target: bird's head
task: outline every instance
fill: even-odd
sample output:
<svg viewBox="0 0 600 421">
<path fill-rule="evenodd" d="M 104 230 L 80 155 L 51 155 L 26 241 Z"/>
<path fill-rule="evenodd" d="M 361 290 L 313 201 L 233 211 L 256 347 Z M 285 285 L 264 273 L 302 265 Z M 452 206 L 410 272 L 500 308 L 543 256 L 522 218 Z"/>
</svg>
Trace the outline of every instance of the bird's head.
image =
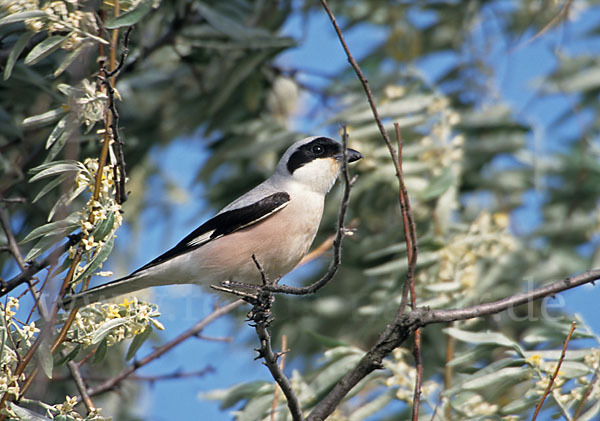
<svg viewBox="0 0 600 421">
<path fill-rule="evenodd" d="M 313 190 L 325 194 L 331 189 L 337 177 L 342 166 L 343 154 L 342 145 L 338 142 L 330 138 L 314 136 L 306 138 L 295 143 L 287 149 L 278 164 L 276 171 L 279 175 L 291 177 L 297 182 L 307 185 Z M 355 162 L 363 157 L 358 151 L 348 148 L 346 154 L 348 163 Z"/>
</svg>

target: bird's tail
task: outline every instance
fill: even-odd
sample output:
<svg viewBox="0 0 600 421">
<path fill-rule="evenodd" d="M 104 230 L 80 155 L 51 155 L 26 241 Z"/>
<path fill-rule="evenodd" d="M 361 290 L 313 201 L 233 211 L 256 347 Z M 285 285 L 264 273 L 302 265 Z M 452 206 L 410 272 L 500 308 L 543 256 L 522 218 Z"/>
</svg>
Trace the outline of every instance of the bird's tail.
<svg viewBox="0 0 600 421">
<path fill-rule="evenodd" d="M 95 302 L 107 300 L 116 296 L 129 293 L 143 289 L 147 287 L 154 286 L 140 273 L 127 276 L 110 282 L 64 298 L 62 302 L 62 307 L 69 310 L 85 306 Z"/>
</svg>

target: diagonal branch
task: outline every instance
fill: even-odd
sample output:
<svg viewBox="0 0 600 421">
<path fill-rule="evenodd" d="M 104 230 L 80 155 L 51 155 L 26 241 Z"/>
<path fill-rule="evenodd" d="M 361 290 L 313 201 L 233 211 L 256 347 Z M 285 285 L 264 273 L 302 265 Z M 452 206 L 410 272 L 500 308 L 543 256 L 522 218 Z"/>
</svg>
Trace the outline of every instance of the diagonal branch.
<svg viewBox="0 0 600 421">
<path fill-rule="evenodd" d="M 416 329 L 427 325 L 481 317 L 499 313 L 508 309 L 556 294 L 600 279 L 600 269 L 596 269 L 563 279 L 527 292 L 518 294 L 496 301 L 477 305 L 461 309 L 433 310 L 426 308 L 421 308 L 402 314 L 398 313 L 393 321 L 380 336 L 376 344 L 365 354 L 356 367 L 349 371 L 315 407 L 308 417 L 306 421 L 320 421 L 326 419 L 335 409 L 346 395 L 365 377 L 373 371 L 383 367 L 382 360 L 405 341 Z"/>
</svg>

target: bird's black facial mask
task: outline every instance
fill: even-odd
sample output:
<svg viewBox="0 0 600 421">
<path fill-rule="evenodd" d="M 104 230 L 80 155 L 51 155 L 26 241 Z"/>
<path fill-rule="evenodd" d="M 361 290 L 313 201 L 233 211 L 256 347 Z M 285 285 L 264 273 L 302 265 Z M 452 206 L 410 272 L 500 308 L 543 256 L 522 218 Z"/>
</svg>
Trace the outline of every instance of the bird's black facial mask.
<svg viewBox="0 0 600 421">
<path fill-rule="evenodd" d="M 287 168 L 290 174 L 293 174 L 295 170 L 314 160 L 324 158 L 334 158 L 342 153 L 342 147 L 340 143 L 332 139 L 325 137 L 319 137 L 306 144 L 303 145 L 291 155 L 287 163 Z"/>
</svg>

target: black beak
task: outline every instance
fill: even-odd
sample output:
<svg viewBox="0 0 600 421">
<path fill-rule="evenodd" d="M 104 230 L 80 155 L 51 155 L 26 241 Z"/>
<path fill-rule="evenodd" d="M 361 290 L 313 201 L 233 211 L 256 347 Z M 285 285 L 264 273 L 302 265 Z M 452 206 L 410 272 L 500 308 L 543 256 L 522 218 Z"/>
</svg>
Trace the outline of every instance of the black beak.
<svg viewBox="0 0 600 421">
<path fill-rule="evenodd" d="M 347 155 L 348 163 L 351 163 L 359 160 L 363 157 L 361 153 L 353 149 L 348 148 L 347 151 Z"/>
</svg>

